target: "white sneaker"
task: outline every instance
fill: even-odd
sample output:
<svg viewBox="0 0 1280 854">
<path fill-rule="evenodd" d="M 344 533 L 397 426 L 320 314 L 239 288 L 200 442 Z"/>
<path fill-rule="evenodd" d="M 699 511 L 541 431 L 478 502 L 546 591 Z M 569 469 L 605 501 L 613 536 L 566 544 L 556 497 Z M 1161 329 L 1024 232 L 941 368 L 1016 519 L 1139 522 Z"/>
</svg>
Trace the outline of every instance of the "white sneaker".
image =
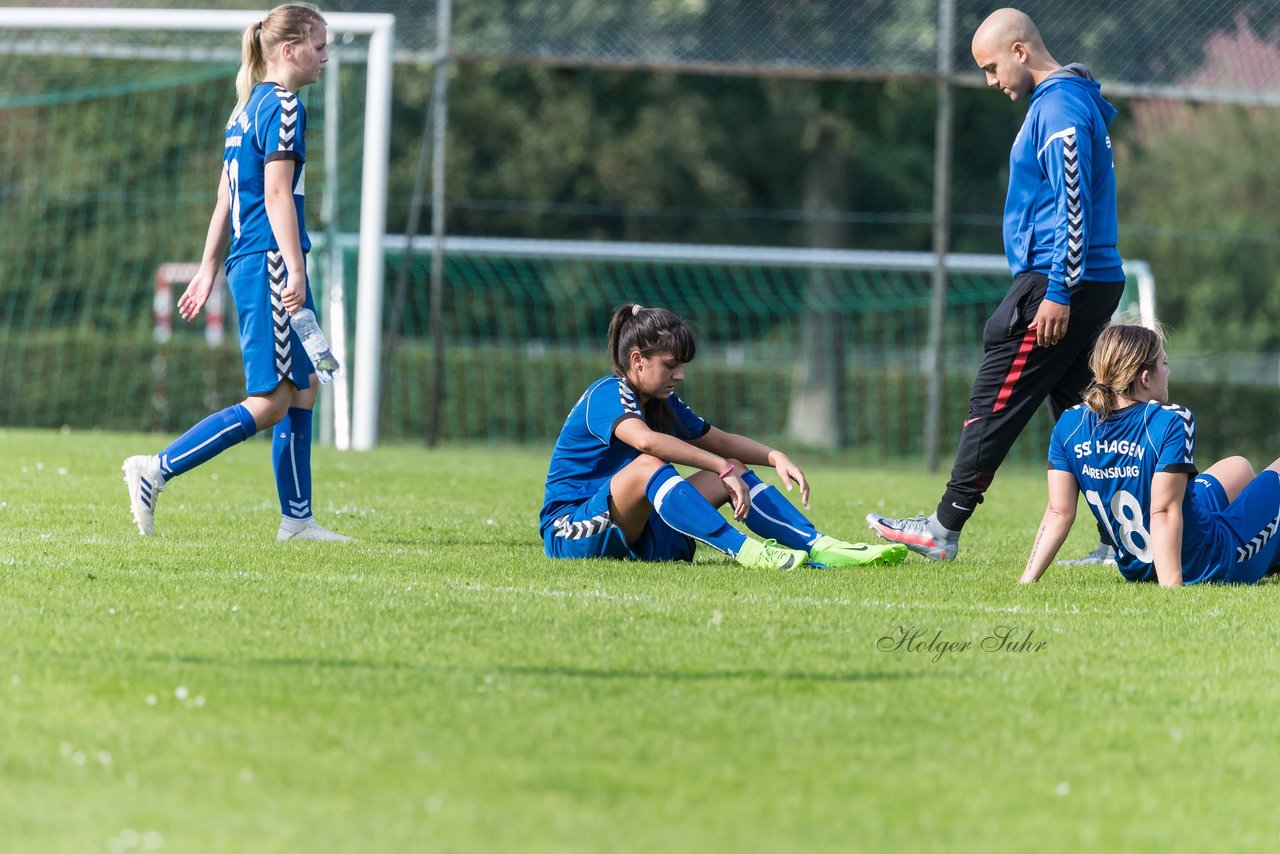
<svg viewBox="0 0 1280 854">
<path fill-rule="evenodd" d="M 1077 559 L 1064 559 L 1055 561 L 1057 565 L 1074 566 L 1103 565 L 1108 566 L 1117 566 L 1116 549 L 1109 544 L 1099 544 L 1094 550 Z"/>
<path fill-rule="evenodd" d="M 132 515 L 141 535 L 150 536 L 154 534 L 154 513 L 159 494 L 166 487 L 158 456 L 138 455 L 127 458 L 122 465 L 126 485 L 128 490 Z"/>
<path fill-rule="evenodd" d="M 337 533 L 320 526 L 312 516 L 305 520 L 283 520 L 277 534 L 277 541 L 316 541 L 339 542 L 351 542 L 355 539 Z"/>
</svg>

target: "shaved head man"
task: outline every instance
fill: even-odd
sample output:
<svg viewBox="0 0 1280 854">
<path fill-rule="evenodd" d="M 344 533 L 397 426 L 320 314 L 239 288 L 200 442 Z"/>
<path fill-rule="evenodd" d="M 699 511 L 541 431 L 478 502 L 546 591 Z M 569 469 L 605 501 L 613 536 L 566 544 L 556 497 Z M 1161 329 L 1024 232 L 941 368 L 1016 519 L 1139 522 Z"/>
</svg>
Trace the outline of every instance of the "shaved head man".
<svg viewBox="0 0 1280 854">
<path fill-rule="evenodd" d="M 1061 67 L 1048 52 L 1037 27 L 1027 15 L 1015 9 L 1007 8 L 995 11 L 985 19 L 973 36 L 971 50 L 976 63 L 984 72 L 988 87 L 999 89 L 1015 101 L 1029 96 L 1041 81 Z"/>
<path fill-rule="evenodd" d="M 1118 249 L 1114 170 L 1107 127 L 1116 114 L 1083 64 L 1060 65 L 1050 54 L 1033 20 L 1018 9 L 1002 8 L 989 15 L 972 35 L 971 52 L 989 87 L 1016 101 L 1029 101 L 1028 112 L 1010 151 L 1010 175 L 1003 222 L 1004 245 L 1013 280 L 1010 290 L 983 330 L 984 357 L 973 385 L 950 480 L 934 514 L 897 519 L 870 513 L 866 520 L 877 533 L 930 559 L 951 560 L 957 555 L 960 532 L 976 510 L 1013 443 L 1047 398 L 1056 417 L 1077 404 L 1091 379 L 1088 361 L 1095 339 L 1115 311 L 1123 289 L 1124 274 Z M 1099 525 L 1101 545 L 1081 562 L 1114 562 L 1113 537 Z"/>
</svg>

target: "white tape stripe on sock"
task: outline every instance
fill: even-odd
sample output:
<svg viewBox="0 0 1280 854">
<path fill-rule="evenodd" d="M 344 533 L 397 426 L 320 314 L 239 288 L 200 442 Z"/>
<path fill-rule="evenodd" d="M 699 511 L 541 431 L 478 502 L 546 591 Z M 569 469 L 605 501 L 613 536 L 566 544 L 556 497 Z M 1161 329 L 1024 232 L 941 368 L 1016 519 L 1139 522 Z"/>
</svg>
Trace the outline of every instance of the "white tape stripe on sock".
<svg viewBox="0 0 1280 854">
<path fill-rule="evenodd" d="M 677 475 L 673 475 L 661 484 L 656 492 L 652 501 L 655 510 L 666 524 L 674 530 L 697 541 L 730 555 L 732 557 L 737 556 L 730 552 L 725 552 L 714 544 L 684 529 L 662 514 L 660 510 L 668 492 L 685 479 Z"/>
<path fill-rule="evenodd" d="M 302 498 L 297 468 L 295 448 L 295 435 L 291 429 L 289 437 L 289 449 L 290 461 L 295 490 L 295 495 L 300 499 Z"/>
<path fill-rule="evenodd" d="M 205 441 L 188 451 L 175 457 L 170 460 L 170 465 L 198 451 L 221 438 L 224 435 L 232 430 L 241 429 L 241 425 L 238 423 L 227 427 Z"/>
<path fill-rule="evenodd" d="M 661 512 L 662 505 L 667 494 L 677 485 L 683 481 L 683 478 L 678 475 L 673 475 L 660 485 L 654 496 L 652 503 L 656 511 Z"/>
<path fill-rule="evenodd" d="M 808 532 L 802 531 L 780 520 L 773 517 L 759 509 L 754 500 L 759 492 L 771 488 L 770 485 L 762 482 L 758 484 L 750 490 L 750 495 L 753 500 L 752 504 L 749 510 L 749 514 L 756 513 L 773 523 L 793 531 L 803 539 L 810 540 Z"/>
<path fill-rule="evenodd" d="M 803 539 L 808 540 L 809 534 L 773 517 L 759 509 L 753 503 L 749 511 L 748 522 L 750 514 L 757 514 L 777 525 L 793 531 Z"/>
</svg>

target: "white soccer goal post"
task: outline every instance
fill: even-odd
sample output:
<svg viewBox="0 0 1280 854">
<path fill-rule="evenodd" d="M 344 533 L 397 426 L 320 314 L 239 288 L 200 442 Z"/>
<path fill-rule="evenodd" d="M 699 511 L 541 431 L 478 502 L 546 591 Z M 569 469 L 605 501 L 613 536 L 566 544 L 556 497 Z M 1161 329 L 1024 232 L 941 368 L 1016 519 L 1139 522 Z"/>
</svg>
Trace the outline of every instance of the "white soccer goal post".
<svg viewBox="0 0 1280 854">
<path fill-rule="evenodd" d="M 376 356 L 380 337 L 383 284 L 383 243 L 385 227 L 395 16 L 381 13 L 325 13 L 331 37 L 351 34 L 368 37 L 360 210 L 359 251 L 357 264 L 356 341 L 370 342 L 371 358 L 357 358 L 353 372 L 353 402 L 340 392 L 331 403 L 334 410 L 335 442 L 340 447 L 371 448 L 376 440 L 376 425 L 372 419 L 357 419 L 347 436 L 351 410 L 376 413 L 378 409 L 378 366 Z M 0 8 L 0 29 L 33 33 L 53 31 L 144 31 L 229 33 L 240 31 L 265 15 L 265 11 L 240 10 L 68 9 L 32 8 Z M 74 55 L 128 56 L 132 52 L 151 58 L 185 59 L 200 58 L 191 48 L 139 51 L 103 44 L 92 47 L 76 46 L 65 51 Z M 48 45 L 33 44 L 25 50 L 34 54 L 49 52 Z M 209 59 L 226 59 L 226 51 L 204 51 Z"/>
</svg>

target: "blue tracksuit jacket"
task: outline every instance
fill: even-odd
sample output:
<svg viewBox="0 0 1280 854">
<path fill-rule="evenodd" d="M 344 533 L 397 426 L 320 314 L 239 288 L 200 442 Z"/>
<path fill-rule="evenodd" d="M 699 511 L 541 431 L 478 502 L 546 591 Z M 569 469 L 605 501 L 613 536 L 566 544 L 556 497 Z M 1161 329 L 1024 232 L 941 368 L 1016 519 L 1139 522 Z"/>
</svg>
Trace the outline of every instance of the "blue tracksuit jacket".
<svg viewBox="0 0 1280 854">
<path fill-rule="evenodd" d="M 1049 282 L 1045 299 L 1069 306 L 1071 292 L 1083 281 L 1110 282 L 1123 281 L 1122 260 L 1117 248 L 1116 184 L 1108 127 L 1118 111 L 1100 95 L 1100 86 L 1082 64 L 1071 64 L 1042 81 L 1032 93 L 1029 110 L 1010 152 L 1010 175 L 1003 227 L 1006 254 L 1013 276 L 1030 271 L 1047 274 Z"/>
</svg>

